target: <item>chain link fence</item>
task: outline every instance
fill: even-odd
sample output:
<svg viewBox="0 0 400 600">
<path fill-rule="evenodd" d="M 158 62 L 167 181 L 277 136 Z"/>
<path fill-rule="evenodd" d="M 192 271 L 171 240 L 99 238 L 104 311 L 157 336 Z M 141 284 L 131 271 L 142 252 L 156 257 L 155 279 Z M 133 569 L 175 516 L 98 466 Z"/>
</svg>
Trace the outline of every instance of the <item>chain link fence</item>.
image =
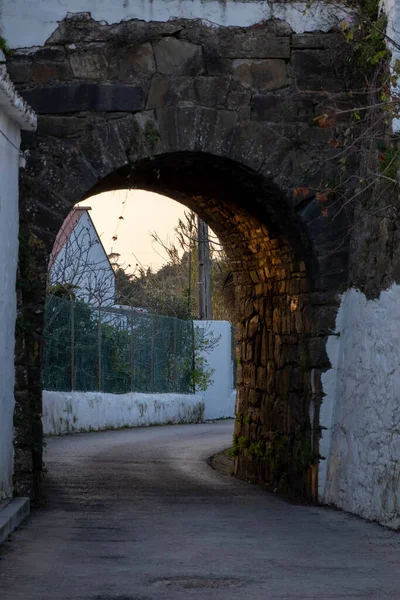
<svg viewBox="0 0 400 600">
<path fill-rule="evenodd" d="M 70 301 L 54 296 L 47 296 L 44 335 L 44 353 L 43 388 L 49 391 L 99 391 L 111 393 L 143 392 L 154 393 L 193 393 L 192 376 L 195 358 L 195 336 L 193 322 L 138 312 L 133 309 L 97 308 L 80 301 Z"/>
</svg>

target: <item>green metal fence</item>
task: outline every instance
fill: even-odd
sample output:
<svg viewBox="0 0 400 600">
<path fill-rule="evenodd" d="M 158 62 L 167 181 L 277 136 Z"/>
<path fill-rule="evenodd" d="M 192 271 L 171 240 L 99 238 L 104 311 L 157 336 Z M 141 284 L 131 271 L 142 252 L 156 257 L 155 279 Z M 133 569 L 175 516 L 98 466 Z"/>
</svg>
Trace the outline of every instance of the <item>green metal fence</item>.
<svg viewBox="0 0 400 600">
<path fill-rule="evenodd" d="M 43 385 L 45 390 L 66 391 L 100 391 L 112 393 L 142 392 L 177 393 L 192 393 L 191 375 L 194 361 L 194 334 L 192 322 L 157 315 L 143 314 L 128 309 L 96 308 L 81 301 L 71 302 L 55 296 L 48 296 L 46 303 L 46 317 L 44 333 L 44 354 Z"/>
</svg>

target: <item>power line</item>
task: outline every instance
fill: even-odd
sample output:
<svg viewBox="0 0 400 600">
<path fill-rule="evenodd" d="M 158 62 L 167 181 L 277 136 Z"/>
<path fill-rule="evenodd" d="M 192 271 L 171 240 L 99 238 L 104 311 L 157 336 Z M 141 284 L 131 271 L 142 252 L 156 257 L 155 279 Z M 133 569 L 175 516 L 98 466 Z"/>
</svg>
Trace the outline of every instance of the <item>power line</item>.
<svg viewBox="0 0 400 600">
<path fill-rule="evenodd" d="M 1 129 L 0 130 L 0 134 L 20 153 L 18 154 L 23 154 L 23 153 L 20 148 L 15 145 Z"/>
</svg>

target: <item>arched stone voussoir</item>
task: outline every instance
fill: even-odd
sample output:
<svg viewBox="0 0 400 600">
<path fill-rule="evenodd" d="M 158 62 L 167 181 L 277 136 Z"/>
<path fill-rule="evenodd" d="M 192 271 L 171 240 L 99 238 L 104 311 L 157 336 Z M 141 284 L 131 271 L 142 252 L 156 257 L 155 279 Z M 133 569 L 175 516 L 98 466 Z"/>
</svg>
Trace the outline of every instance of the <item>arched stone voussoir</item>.
<svg viewBox="0 0 400 600">
<path fill-rule="evenodd" d="M 161 108 L 136 115 L 136 119 L 142 122 L 142 129 L 145 143 L 148 145 L 154 135 L 154 144 L 149 149 L 151 153 L 184 152 L 201 152 L 222 157 L 230 157 L 232 144 L 238 121 L 237 111 L 206 107 L 193 104 L 194 105 L 179 105 L 175 107 L 167 107 Z"/>
</svg>

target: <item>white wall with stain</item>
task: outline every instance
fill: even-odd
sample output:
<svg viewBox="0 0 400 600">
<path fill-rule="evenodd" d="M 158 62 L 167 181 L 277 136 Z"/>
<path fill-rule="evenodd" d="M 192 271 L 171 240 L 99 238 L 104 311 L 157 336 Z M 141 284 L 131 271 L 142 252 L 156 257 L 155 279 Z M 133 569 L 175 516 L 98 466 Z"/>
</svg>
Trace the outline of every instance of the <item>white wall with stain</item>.
<svg viewBox="0 0 400 600">
<path fill-rule="evenodd" d="M 204 403 L 201 395 L 179 394 L 144 394 L 140 393 L 112 394 L 97 392 L 45 392 L 43 394 L 43 420 L 44 433 L 48 435 L 59 435 L 78 432 L 155 425 L 202 422 L 204 417 Z"/>
<path fill-rule="evenodd" d="M 400 286 L 394 285 L 389 289 L 382 292 L 377 300 L 368 300 L 362 292 L 352 289 L 347 291 L 343 296 L 337 319 L 336 331 L 340 336 L 328 350 L 333 369 L 325 375 L 326 395 L 323 401 L 327 407 L 328 422 L 330 414 L 332 426 L 323 432 L 327 444 L 321 454 L 326 453 L 326 477 L 320 481 L 320 500 L 392 528 L 400 528 Z"/>
<path fill-rule="evenodd" d="M 15 90 L 9 78 L 4 63 L 4 55 L 0 50 L 0 275 L 0 444 L 0 501 L 12 496 L 13 454 L 14 373 L 14 360 L 16 305 L 16 279 L 18 252 L 18 177 L 20 161 L 20 129 L 36 129 L 36 117 Z"/>
</svg>

